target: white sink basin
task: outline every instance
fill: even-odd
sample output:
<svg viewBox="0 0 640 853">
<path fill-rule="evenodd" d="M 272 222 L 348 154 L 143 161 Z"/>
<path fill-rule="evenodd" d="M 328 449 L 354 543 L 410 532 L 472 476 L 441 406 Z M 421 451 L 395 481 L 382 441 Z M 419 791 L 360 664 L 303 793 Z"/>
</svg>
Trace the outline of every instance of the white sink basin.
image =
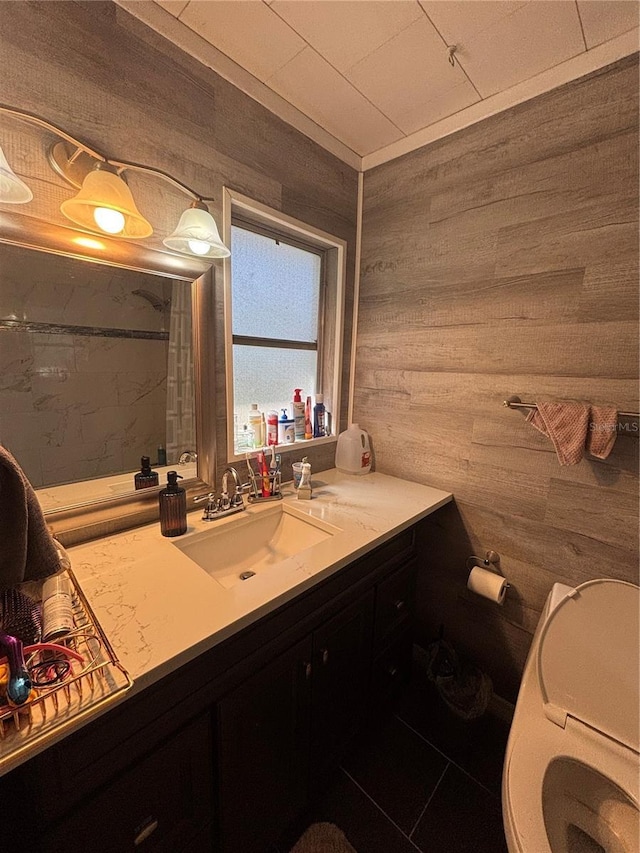
<svg viewBox="0 0 640 853">
<path fill-rule="evenodd" d="M 299 513 L 280 502 L 253 515 L 245 512 L 230 518 L 228 522 L 211 522 L 211 528 L 184 541 L 173 543 L 177 548 L 223 586 L 229 589 L 241 582 L 272 568 L 288 558 L 300 554 L 342 530 L 328 523 Z M 240 577 L 246 573 L 253 573 L 246 577 Z"/>
</svg>

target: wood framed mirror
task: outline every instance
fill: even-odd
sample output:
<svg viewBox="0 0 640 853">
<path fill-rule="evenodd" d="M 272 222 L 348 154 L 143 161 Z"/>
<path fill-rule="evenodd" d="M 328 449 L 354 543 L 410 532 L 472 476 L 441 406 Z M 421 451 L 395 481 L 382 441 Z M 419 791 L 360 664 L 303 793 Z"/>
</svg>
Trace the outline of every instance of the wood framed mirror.
<svg viewBox="0 0 640 853">
<path fill-rule="evenodd" d="M 207 490 L 214 477 L 215 446 L 212 397 L 213 351 L 214 270 L 206 262 L 110 238 L 92 239 L 91 235 L 5 210 L 0 213 L 0 442 L 16 457 L 36 490 L 52 531 L 66 546 L 157 519 L 157 492 L 164 485 L 168 468 L 182 471 L 189 497 Z M 159 486 L 136 491 L 133 483 L 141 456 L 148 456 L 159 475 Z M 158 456 L 158 448 L 165 450 L 166 462 Z"/>
</svg>

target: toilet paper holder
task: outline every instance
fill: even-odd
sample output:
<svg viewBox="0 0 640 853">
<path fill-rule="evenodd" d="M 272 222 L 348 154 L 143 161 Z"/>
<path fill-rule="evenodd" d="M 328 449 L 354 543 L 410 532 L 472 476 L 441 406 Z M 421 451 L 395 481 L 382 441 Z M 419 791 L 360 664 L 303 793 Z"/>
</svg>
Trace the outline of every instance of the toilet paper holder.
<svg viewBox="0 0 640 853">
<path fill-rule="evenodd" d="M 495 550 L 486 550 L 484 558 L 473 555 L 469 556 L 466 561 L 466 567 L 468 571 L 477 566 L 485 568 L 490 568 L 498 574 L 502 574 L 499 569 L 500 556 Z M 508 589 L 511 585 L 507 583 L 506 585 Z"/>
</svg>

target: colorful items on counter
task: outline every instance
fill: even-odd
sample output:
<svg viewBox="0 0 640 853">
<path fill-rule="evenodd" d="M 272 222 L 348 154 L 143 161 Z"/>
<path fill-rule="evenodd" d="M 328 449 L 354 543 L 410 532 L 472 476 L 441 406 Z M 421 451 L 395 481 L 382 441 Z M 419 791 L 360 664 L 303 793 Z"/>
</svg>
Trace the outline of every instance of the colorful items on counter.
<svg viewBox="0 0 640 853">
<path fill-rule="evenodd" d="M 72 662 L 84 664 L 83 656 L 71 648 L 55 643 L 38 643 L 13 649 L 16 644 L 15 638 L 9 638 L 12 642 L 3 644 L 2 649 L 7 656 L 0 659 L 0 714 L 4 705 L 13 710 L 20 710 L 29 703 L 38 698 L 38 689 L 52 688 L 63 683 L 69 676 L 74 677 Z"/>
<path fill-rule="evenodd" d="M 275 452 L 275 446 L 270 446 L 270 460 L 268 465 L 264 450 L 259 451 L 256 455 L 258 470 L 257 474 L 252 465 L 249 452 L 244 452 L 248 471 L 250 488 L 249 501 L 269 499 L 278 499 L 282 497 L 281 490 L 281 465 L 282 459 L 281 455 Z"/>
</svg>

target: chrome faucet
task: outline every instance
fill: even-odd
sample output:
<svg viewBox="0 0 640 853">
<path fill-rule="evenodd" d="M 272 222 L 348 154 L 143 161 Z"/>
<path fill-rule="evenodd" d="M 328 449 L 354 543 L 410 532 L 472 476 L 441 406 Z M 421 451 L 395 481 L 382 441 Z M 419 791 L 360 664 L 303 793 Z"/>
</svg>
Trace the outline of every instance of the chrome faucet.
<svg viewBox="0 0 640 853">
<path fill-rule="evenodd" d="M 222 474 L 221 495 L 217 499 L 214 491 L 196 497 L 192 500 L 197 503 L 207 501 L 203 514 L 203 520 L 210 521 L 244 510 L 243 491 L 246 485 L 241 483 L 239 475 L 235 468 L 228 466 Z M 229 476 L 233 481 L 233 494 L 229 494 Z"/>
<path fill-rule="evenodd" d="M 220 510 L 225 510 L 230 508 L 239 507 L 244 508 L 243 493 L 243 485 L 237 471 L 234 467 L 230 466 L 224 470 L 222 477 L 222 481 L 220 503 Z M 231 476 L 235 486 L 233 495 L 229 495 L 229 490 L 228 486 L 229 476 Z"/>
<path fill-rule="evenodd" d="M 185 450 L 179 457 L 178 464 L 187 464 L 191 462 L 195 462 L 197 459 L 197 452 L 193 450 Z"/>
</svg>

